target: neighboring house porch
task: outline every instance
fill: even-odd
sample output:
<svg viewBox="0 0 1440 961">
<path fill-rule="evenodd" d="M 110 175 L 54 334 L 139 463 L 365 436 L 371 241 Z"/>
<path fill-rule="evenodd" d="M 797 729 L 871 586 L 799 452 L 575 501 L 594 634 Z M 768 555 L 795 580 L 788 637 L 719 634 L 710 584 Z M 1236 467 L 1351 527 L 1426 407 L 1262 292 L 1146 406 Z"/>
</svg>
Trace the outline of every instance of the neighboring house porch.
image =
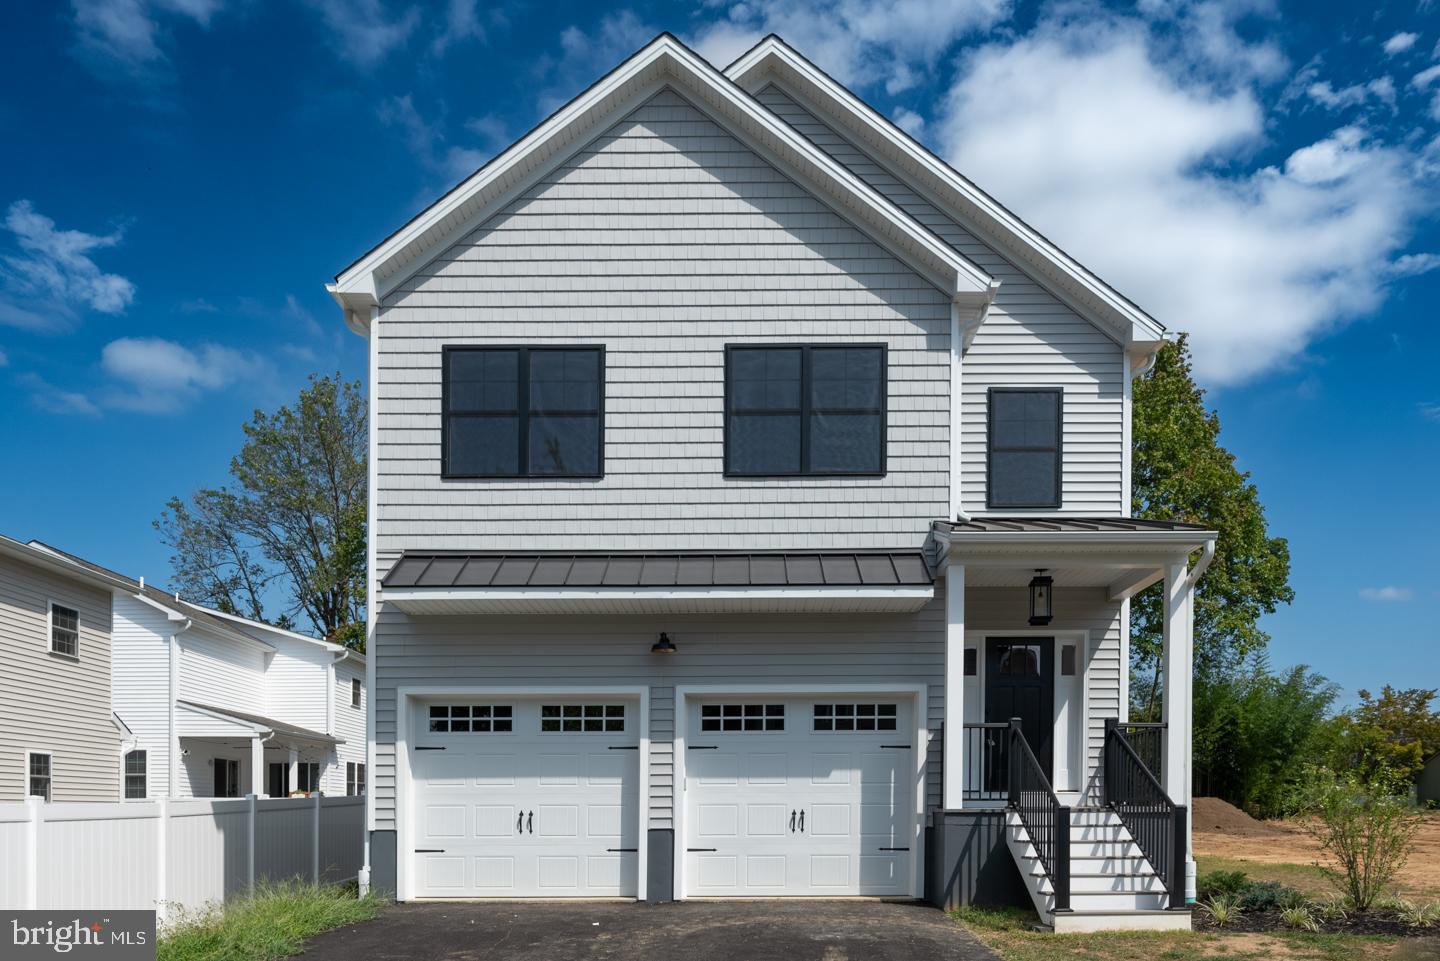
<svg viewBox="0 0 1440 961">
<path fill-rule="evenodd" d="M 296 792 L 308 793 L 321 790 L 321 775 L 342 739 L 262 716 L 180 700 L 176 708 L 181 753 L 179 773 L 187 784 L 170 793 L 175 796 L 212 797 L 238 797 L 246 795 L 284 797 Z"/>
</svg>

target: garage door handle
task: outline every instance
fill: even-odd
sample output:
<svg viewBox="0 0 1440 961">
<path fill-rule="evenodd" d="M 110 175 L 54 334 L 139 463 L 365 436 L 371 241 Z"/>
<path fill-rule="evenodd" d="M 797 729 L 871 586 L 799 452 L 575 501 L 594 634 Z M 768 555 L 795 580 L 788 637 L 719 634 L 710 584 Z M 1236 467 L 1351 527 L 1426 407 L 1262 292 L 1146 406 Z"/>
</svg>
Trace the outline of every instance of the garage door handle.
<svg viewBox="0 0 1440 961">
<path fill-rule="evenodd" d="M 805 813 L 803 809 L 799 813 L 799 825 L 798 829 L 800 833 L 804 833 Z"/>
<path fill-rule="evenodd" d="M 522 809 L 517 816 L 517 833 L 523 834 L 524 811 Z"/>
<path fill-rule="evenodd" d="M 792 834 L 795 830 L 796 816 L 797 812 L 792 809 L 790 816 L 789 829 Z"/>
<path fill-rule="evenodd" d="M 528 813 L 527 821 L 527 825 L 528 833 L 533 834 L 533 810 Z"/>
</svg>

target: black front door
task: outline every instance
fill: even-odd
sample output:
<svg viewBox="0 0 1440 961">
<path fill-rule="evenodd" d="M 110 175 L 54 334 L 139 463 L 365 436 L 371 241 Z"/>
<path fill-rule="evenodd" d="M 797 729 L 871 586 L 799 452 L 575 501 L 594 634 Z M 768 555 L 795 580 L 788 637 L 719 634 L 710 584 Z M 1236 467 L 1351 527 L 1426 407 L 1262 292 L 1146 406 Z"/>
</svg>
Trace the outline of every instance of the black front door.
<svg viewBox="0 0 1440 961">
<path fill-rule="evenodd" d="M 289 797 L 288 776 L 288 764 L 284 762 L 270 762 L 268 766 L 268 792 L 270 797 L 281 798 Z"/>
<path fill-rule="evenodd" d="M 1054 715 L 1053 638 L 1044 637 L 986 638 L 985 717 L 987 722 L 1008 722 L 1011 718 L 1020 717 L 1024 736 L 1048 778 L 1052 778 Z"/>
</svg>

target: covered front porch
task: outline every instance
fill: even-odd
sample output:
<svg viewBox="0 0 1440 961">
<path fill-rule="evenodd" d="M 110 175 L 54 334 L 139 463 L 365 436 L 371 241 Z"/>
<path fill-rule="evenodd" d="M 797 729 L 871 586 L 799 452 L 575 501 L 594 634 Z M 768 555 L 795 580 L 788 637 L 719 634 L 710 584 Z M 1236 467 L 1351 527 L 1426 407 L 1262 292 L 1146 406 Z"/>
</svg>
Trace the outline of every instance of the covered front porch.
<svg viewBox="0 0 1440 961">
<path fill-rule="evenodd" d="M 989 518 L 934 525 L 936 572 L 944 581 L 946 630 L 942 762 L 942 807 L 936 823 L 990 823 L 995 846 L 1010 845 L 1043 917 L 1074 902 L 1098 909 L 1108 903 L 1069 889 L 1087 870 L 1108 897 L 1133 881 L 1136 906 L 1181 906 L 1195 894 L 1189 842 L 1192 601 L 1195 584 L 1213 554 L 1215 533 L 1190 525 L 1107 518 Z M 1164 719 L 1156 725 L 1128 724 L 1128 601 L 1134 594 L 1161 581 L 1165 584 Z M 1091 836 L 1114 829 L 1134 858 L 1100 860 Z M 1134 867 L 1135 875 L 1123 884 L 1115 866 Z M 1081 862 L 1071 871 L 1072 836 Z M 966 892 L 937 896 L 965 901 Z"/>
<path fill-rule="evenodd" d="M 218 797 L 240 797 L 251 793 L 257 797 L 287 797 L 298 792 L 309 793 L 321 790 L 326 772 L 342 739 L 275 719 L 212 705 L 181 701 L 176 704 L 177 731 L 180 749 L 173 775 L 177 787 L 183 783 L 188 790 L 171 790 L 171 796 Z"/>
</svg>

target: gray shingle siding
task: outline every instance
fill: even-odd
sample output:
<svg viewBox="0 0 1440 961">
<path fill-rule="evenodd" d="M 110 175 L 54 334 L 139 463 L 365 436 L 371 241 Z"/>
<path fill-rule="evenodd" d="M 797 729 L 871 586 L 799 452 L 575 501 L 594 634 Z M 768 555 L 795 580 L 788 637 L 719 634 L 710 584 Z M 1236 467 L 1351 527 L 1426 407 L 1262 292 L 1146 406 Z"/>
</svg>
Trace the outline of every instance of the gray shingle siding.
<svg viewBox="0 0 1440 961">
<path fill-rule="evenodd" d="M 1123 500 L 1123 423 L 1124 357 L 1120 346 L 1011 263 L 820 120 L 773 84 L 759 93 L 760 100 L 820 148 L 1002 283 L 997 297 L 963 361 L 962 505 L 968 513 L 986 511 L 986 407 L 989 386 L 1060 386 L 1064 388 L 1062 507 L 1040 512 L 1121 516 L 1129 511 Z"/>
<path fill-rule="evenodd" d="M 378 328 L 378 549 L 730 549 L 919 547 L 932 520 L 948 514 L 949 303 L 947 297 L 668 89 L 644 104 L 385 298 Z M 606 347 L 605 479 L 597 481 L 449 481 L 440 479 L 440 349 L 444 344 L 601 343 Z M 882 478 L 728 479 L 723 476 L 723 346 L 765 342 L 884 342 L 890 348 L 887 474 Z"/>
</svg>

